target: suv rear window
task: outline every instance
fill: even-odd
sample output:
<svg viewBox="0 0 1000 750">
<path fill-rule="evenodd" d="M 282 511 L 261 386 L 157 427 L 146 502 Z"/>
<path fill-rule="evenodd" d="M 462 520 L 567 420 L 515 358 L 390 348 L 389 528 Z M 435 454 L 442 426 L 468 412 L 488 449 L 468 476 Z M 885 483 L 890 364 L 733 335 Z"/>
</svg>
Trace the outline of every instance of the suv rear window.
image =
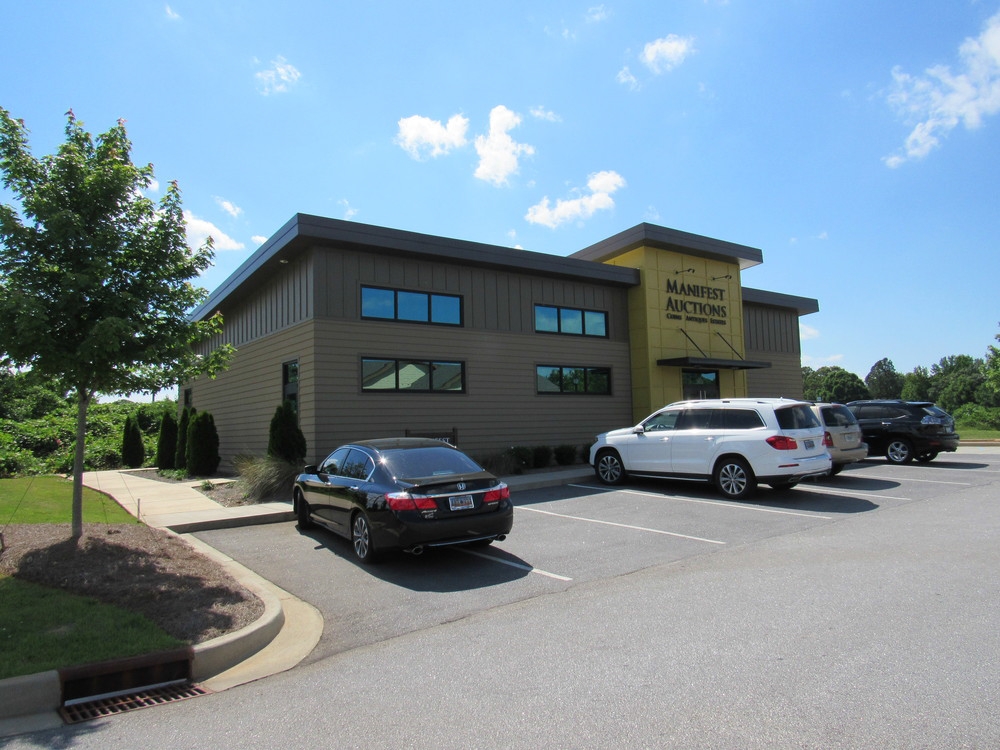
<svg viewBox="0 0 1000 750">
<path fill-rule="evenodd" d="M 805 404 L 797 404 L 775 409 L 775 413 L 779 426 L 783 430 L 789 430 L 815 428 L 821 427 L 818 420 L 810 407 Z"/>
<path fill-rule="evenodd" d="M 821 406 L 822 417 L 827 426 L 840 427 L 844 427 L 858 425 L 857 420 L 854 415 L 846 406 L 840 405 Z"/>
</svg>

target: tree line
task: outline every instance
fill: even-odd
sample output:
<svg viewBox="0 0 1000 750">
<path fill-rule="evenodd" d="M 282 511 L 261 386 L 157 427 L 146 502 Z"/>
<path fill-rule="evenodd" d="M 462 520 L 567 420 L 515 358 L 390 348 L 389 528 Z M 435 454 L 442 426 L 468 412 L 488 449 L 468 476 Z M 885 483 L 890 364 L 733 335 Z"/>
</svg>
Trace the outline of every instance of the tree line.
<svg viewBox="0 0 1000 750">
<path fill-rule="evenodd" d="M 961 355 L 947 356 L 929 367 L 918 366 L 908 373 L 899 373 L 889 358 L 881 359 L 873 365 L 864 379 L 838 366 L 826 366 L 817 369 L 802 367 L 804 396 L 807 400 L 844 403 L 864 399 L 901 399 L 909 401 L 931 401 L 950 413 L 960 422 L 969 426 L 1000 430 L 1000 348 L 991 344 L 983 358 Z M 995 338 L 1000 341 L 1000 333 Z"/>
</svg>

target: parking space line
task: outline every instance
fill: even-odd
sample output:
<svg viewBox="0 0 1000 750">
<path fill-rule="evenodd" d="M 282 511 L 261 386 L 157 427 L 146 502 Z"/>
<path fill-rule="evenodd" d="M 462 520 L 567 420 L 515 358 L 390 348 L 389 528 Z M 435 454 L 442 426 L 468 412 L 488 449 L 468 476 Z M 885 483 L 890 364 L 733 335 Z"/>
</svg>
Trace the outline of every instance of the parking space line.
<svg viewBox="0 0 1000 750">
<path fill-rule="evenodd" d="M 809 490 L 818 494 L 837 495 L 847 495 L 888 500 L 909 501 L 914 498 L 909 497 L 891 496 L 876 492 L 868 492 L 856 490 L 844 489 L 829 489 L 813 486 Z"/>
<path fill-rule="evenodd" d="M 738 503 L 733 503 L 698 499 L 666 494 L 641 492 L 633 490 L 612 490 L 620 493 L 655 497 L 698 504 L 704 504 L 749 511 L 798 516 L 828 520 L 833 517 L 818 514 L 776 509 Z M 582 485 L 571 485 L 587 489 L 599 489 L 596 487 L 589 487 Z M 608 492 L 606 487 L 600 488 Z"/>
<path fill-rule="evenodd" d="M 487 554 L 459 547 L 456 547 L 456 551 L 490 560 L 499 563 L 557 580 L 564 581 L 572 581 L 572 578 L 545 571 L 526 565 L 503 559 Z"/>
<path fill-rule="evenodd" d="M 897 476 L 884 476 L 865 472 L 864 474 L 858 474 L 866 478 L 879 479 L 889 481 L 896 481 L 917 482 L 964 486 L 973 486 L 973 483 L 963 482 L 957 482 L 938 480 L 908 478 L 901 478 Z"/>
<path fill-rule="evenodd" d="M 636 530 L 665 535 L 713 544 L 724 545 L 726 542 L 698 537 L 672 532 L 661 530 L 594 519 L 557 513 L 524 506 L 516 506 L 520 510 L 524 510 L 557 517 L 622 528 Z"/>
</svg>

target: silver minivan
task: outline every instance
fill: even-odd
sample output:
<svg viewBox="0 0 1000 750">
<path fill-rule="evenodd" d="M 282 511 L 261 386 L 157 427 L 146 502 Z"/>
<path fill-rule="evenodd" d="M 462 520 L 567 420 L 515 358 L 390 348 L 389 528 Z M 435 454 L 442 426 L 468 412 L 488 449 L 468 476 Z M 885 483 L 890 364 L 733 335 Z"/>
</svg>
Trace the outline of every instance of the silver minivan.
<svg viewBox="0 0 1000 750">
<path fill-rule="evenodd" d="M 855 416 L 845 405 L 833 403 L 814 403 L 811 408 L 825 426 L 824 442 L 832 458 L 831 476 L 837 474 L 848 464 L 861 461 L 868 456 L 868 445 L 863 441 L 861 428 Z"/>
</svg>

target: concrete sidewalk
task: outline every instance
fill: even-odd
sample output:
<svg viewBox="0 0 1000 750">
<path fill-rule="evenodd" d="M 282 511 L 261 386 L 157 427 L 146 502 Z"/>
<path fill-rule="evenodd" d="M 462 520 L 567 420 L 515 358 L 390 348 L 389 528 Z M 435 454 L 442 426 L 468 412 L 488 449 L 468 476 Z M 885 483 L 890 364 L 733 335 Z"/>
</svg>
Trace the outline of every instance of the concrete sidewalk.
<svg viewBox="0 0 1000 750">
<path fill-rule="evenodd" d="M 129 470 L 87 472 L 83 479 L 85 485 L 109 495 L 132 515 L 150 526 L 177 534 L 202 553 L 218 561 L 233 577 L 257 595 L 265 603 L 264 615 L 251 625 L 194 647 L 193 680 L 214 693 L 293 668 L 312 651 L 323 633 L 324 621 L 318 610 L 191 535 L 197 531 L 294 520 L 291 501 L 224 507 L 196 489 L 204 481 L 166 482 L 141 477 Z M 0 681 L 0 738 L 60 726 L 61 684 L 58 672 L 52 671 Z M 503 478 L 514 492 L 587 480 L 594 476 L 589 466 L 579 465 L 569 468 L 551 469 Z"/>
</svg>

